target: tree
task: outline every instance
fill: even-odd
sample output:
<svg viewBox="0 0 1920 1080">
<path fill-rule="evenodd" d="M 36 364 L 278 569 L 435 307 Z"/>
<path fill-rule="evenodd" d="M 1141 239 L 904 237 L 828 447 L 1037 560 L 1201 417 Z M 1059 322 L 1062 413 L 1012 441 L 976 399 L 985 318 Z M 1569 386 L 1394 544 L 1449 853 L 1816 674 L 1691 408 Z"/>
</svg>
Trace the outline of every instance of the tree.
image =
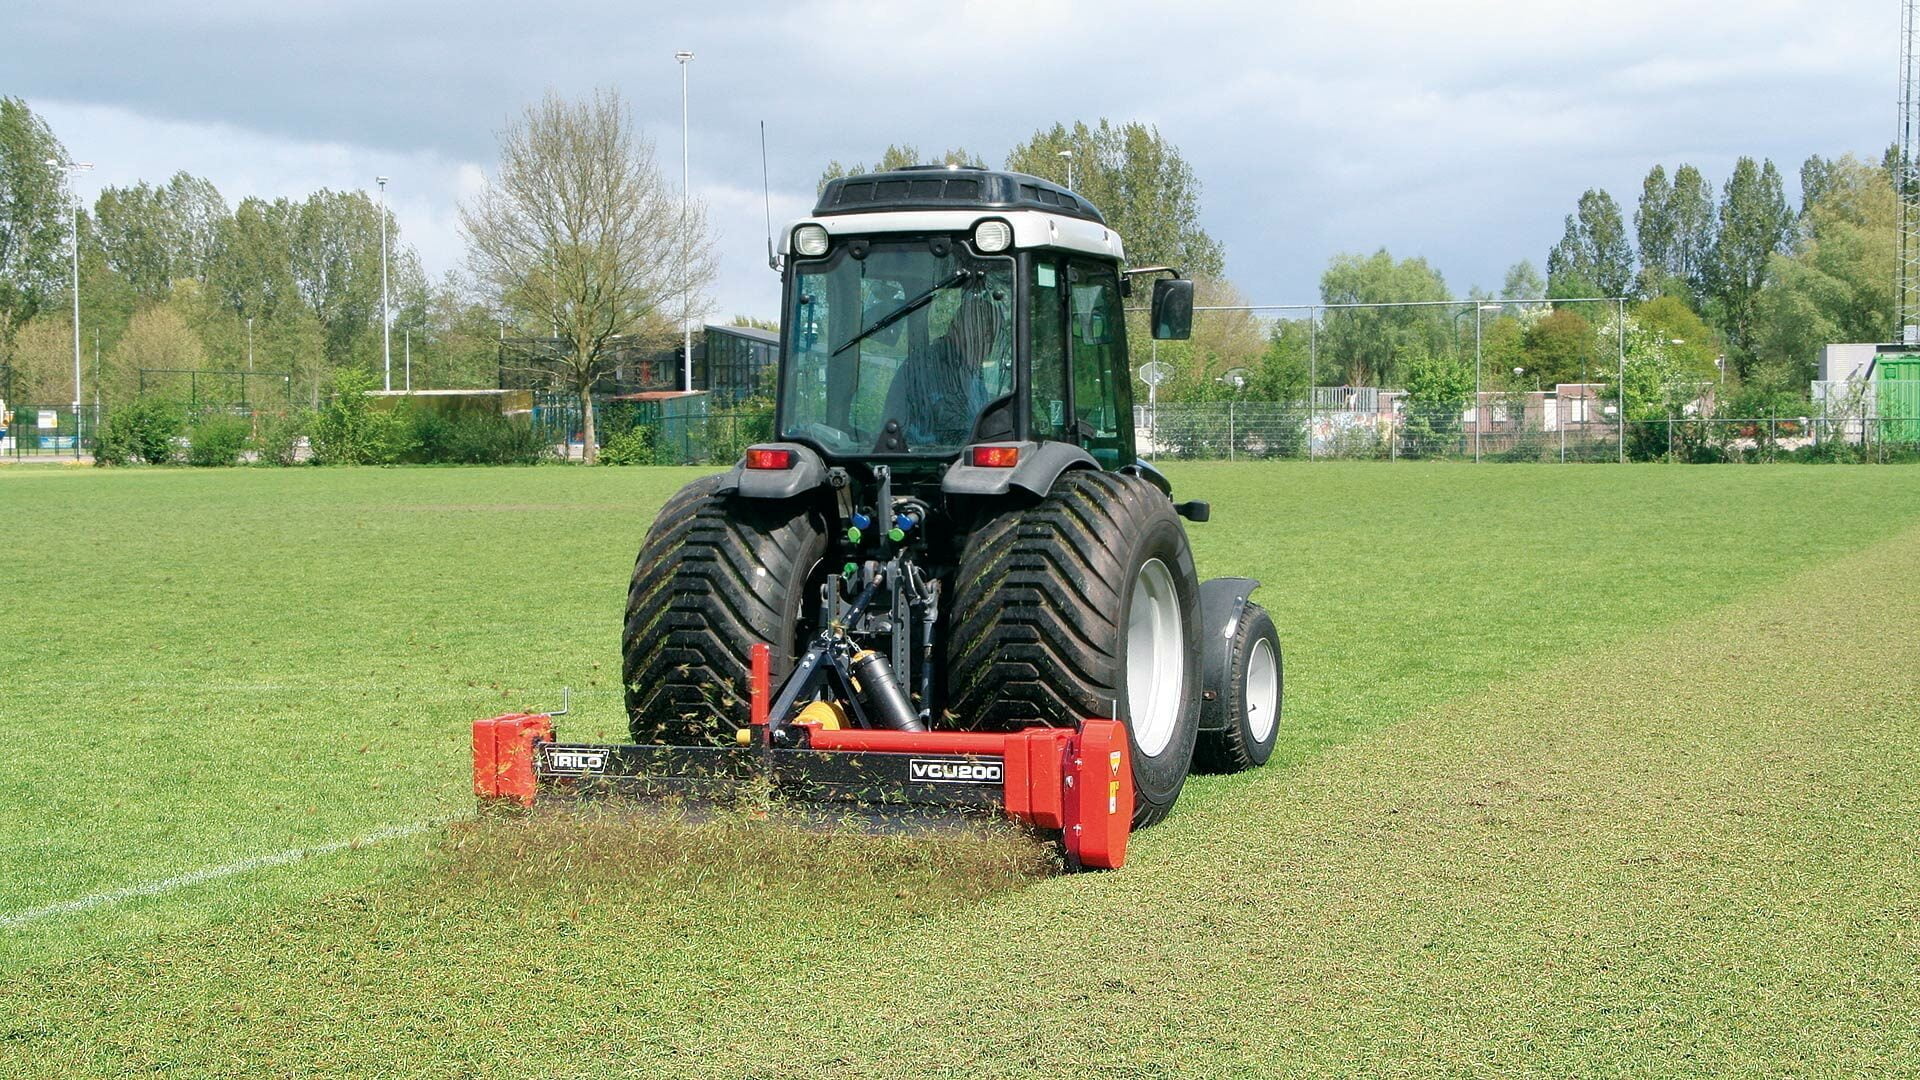
<svg viewBox="0 0 1920 1080">
<path fill-rule="evenodd" d="M 1578 207 L 1580 226 L 1593 258 L 1594 282 L 1606 296 L 1625 296 L 1631 290 L 1634 278 L 1633 251 L 1627 237 L 1623 215 L 1616 201 L 1604 190 L 1591 189 L 1582 195 Z"/>
<path fill-rule="evenodd" d="M 1807 157 L 1800 169 L 1801 203 L 1800 211 L 1803 216 L 1811 213 L 1813 207 L 1821 201 L 1830 183 L 1837 163 L 1832 159 L 1817 154 Z"/>
<path fill-rule="evenodd" d="M 1006 159 L 1006 169 L 1064 181 L 1067 161 L 1058 155 L 1070 150 L 1075 190 L 1100 210 L 1109 225 L 1124 239 L 1128 259 L 1135 265 L 1172 264 L 1194 279 L 1224 278 L 1224 256 L 1220 245 L 1199 224 L 1201 184 L 1177 148 L 1154 127 L 1136 122 L 1115 125 L 1104 118 L 1091 127 L 1082 122 L 1039 130 L 1027 141 L 1014 147 Z"/>
<path fill-rule="evenodd" d="M 1646 295 L 1655 295 L 1662 291 L 1662 279 L 1671 274 L 1675 236 L 1673 213 L 1673 185 L 1668 179 L 1663 166 L 1655 164 L 1643 182 L 1643 189 L 1634 220 L 1641 272 L 1641 292 Z"/>
<path fill-rule="evenodd" d="M 590 462 L 596 455 L 591 387 L 611 367 L 616 338 L 644 335 L 671 315 L 685 316 L 711 283 L 715 271 L 704 207 L 683 211 L 680 193 L 669 187 L 656 167 L 652 142 L 635 132 L 628 105 L 615 90 L 599 90 L 589 99 L 571 103 L 552 93 L 531 107 L 501 136 L 498 172 L 459 213 L 471 272 L 497 306 L 553 328 L 558 344 L 554 368 L 578 394 L 582 405 L 584 453 Z"/>
<path fill-rule="evenodd" d="M 1577 312 L 1559 307 L 1526 327 L 1522 336 L 1523 363 L 1518 364 L 1539 377 L 1543 385 L 1591 381 L 1596 363 L 1596 341 L 1592 323 Z"/>
<path fill-rule="evenodd" d="M 61 291 L 64 277 L 69 204 L 65 197 L 62 171 L 45 163 L 67 160 L 67 154 L 46 123 L 17 98 L 0 96 L 0 363 L 10 358 L 15 334 Z"/>
<path fill-rule="evenodd" d="M 299 296 L 292 265 L 293 234 L 298 216 L 297 206 L 284 198 L 270 202 L 250 197 L 241 202 L 230 217 L 221 224 L 208 278 L 215 295 L 240 318 L 272 319 L 284 307 L 298 302 Z"/>
<path fill-rule="evenodd" d="M 1548 258 L 1549 296 L 1560 298 L 1600 295 L 1623 296 L 1633 283 L 1633 254 L 1619 206 L 1605 190 L 1589 189 L 1580 197 L 1576 215 L 1567 216 L 1562 239 L 1552 250 Z"/>
<path fill-rule="evenodd" d="M 1869 341 L 1884 338 L 1895 323 L 1894 302 L 1887 280 L 1887 269 L 1894 263 L 1897 229 L 1897 201 L 1885 171 L 1848 156 L 1827 163 L 1817 200 L 1803 216 L 1800 235 L 1790 253 L 1772 256 L 1766 282 L 1755 302 L 1754 348 L 1757 361 L 1801 385 L 1812 379 L 1819 347 L 1835 341 Z"/>
<path fill-rule="evenodd" d="M 1668 211 L 1674 233 L 1666 274 L 1686 283 L 1697 309 L 1708 293 L 1707 279 L 1714 242 L 1715 207 L 1711 187 L 1696 166 L 1682 164 L 1674 173 Z"/>
<path fill-rule="evenodd" d="M 937 161 L 925 161 L 916 147 L 911 144 L 889 144 L 878 161 L 870 168 L 858 162 L 844 164 L 836 160 L 831 160 L 818 181 L 817 190 L 823 190 L 828 181 L 873 172 L 885 172 L 922 164 L 959 165 L 984 169 L 984 163 L 979 156 L 963 148 L 948 149 Z"/>
<path fill-rule="evenodd" d="M 202 368 L 205 363 L 204 346 L 183 317 L 170 305 L 159 305 L 147 309 L 134 316 L 110 357 L 108 370 L 102 374 L 103 395 L 110 400 L 123 401 L 133 397 L 140 391 L 140 370 L 185 370 Z"/>
<path fill-rule="evenodd" d="M 1433 352 L 1420 347 L 1410 350 L 1407 357 L 1406 392 L 1407 433 L 1418 443 L 1433 439 L 1449 437 L 1459 429 L 1463 406 L 1474 397 L 1475 381 L 1473 368 L 1464 358 L 1445 352 Z"/>
<path fill-rule="evenodd" d="M 1601 290 L 1595 280 L 1595 268 L 1592 254 L 1575 215 L 1567 215 L 1564 221 L 1563 236 L 1550 251 L 1546 263 L 1548 277 L 1547 296 L 1558 299 L 1593 296 Z"/>
<path fill-rule="evenodd" d="M 1245 392 L 1253 400 L 1280 402 L 1304 402 L 1308 400 L 1311 370 L 1310 359 L 1312 330 L 1306 319 L 1287 319 L 1277 321 L 1270 330 L 1267 344 Z"/>
<path fill-rule="evenodd" d="M 1756 298 L 1764 283 L 1771 258 L 1783 249 L 1793 224 L 1778 170 L 1770 160 L 1759 166 L 1751 158 L 1741 157 L 1724 188 L 1710 276 L 1714 306 L 1737 365 L 1743 374 L 1750 368 L 1754 353 L 1752 333 Z"/>
<path fill-rule="evenodd" d="M 1681 371 L 1697 378 L 1710 378 L 1718 371 L 1715 362 L 1722 350 L 1718 337 L 1705 321 L 1680 297 L 1664 295 L 1644 301 L 1633 308 L 1634 319 L 1658 340 L 1664 343 Z"/>
<path fill-rule="evenodd" d="M 364 191 L 340 192 L 323 189 L 300 203 L 289 221 L 290 267 L 295 290 L 323 328 L 327 362 L 334 367 L 344 366 L 370 353 L 381 312 L 381 212 Z M 392 224 L 389 214 L 389 278 L 418 273 L 416 262 L 392 240 Z"/>
<path fill-rule="evenodd" d="M 1523 259 L 1507 270 L 1503 284 L 1501 298 L 1515 300 L 1538 300 L 1546 296 L 1547 283 L 1529 260 Z"/>
<path fill-rule="evenodd" d="M 1327 313 L 1321 341 L 1320 380 L 1325 383 L 1330 375 L 1354 385 L 1390 386 L 1402 375 L 1402 361 L 1417 349 L 1435 352 L 1447 347 L 1451 314 L 1443 306 L 1423 307 L 1350 309 Z M 1451 298 L 1443 277 L 1421 257 L 1397 261 L 1383 248 L 1371 256 L 1336 255 L 1322 277 L 1321 298 L 1328 305 L 1443 301 Z"/>
</svg>

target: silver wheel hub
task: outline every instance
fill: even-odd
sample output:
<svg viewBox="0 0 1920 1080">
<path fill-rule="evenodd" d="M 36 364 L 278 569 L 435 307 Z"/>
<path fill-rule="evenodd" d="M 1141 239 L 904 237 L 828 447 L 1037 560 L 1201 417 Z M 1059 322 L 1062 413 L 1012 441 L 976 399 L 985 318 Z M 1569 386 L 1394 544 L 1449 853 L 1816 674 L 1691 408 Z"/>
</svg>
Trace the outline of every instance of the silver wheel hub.
<svg viewBox="0 0 1920 1080">
<path fill-rule="evenodd" d="M 1269 642 L 1264 636 L 1256 640 L 1249 658 L 1244 698 L 1247 727 L 1255 742 L 1265 743 L 1272 735 L 1278 722 L 1279 704 L 1279 679 L 1276 658 Z"/>
<path fill-rule="evenodd" d="M 1135 580 L 1128 612 L 1127 667 L 1128 720 L 1141 755 L 1155 758 L 1168 749 L 1184 706 L 1185 646 L 1181 607 L 1173 576 L 1163 561 L 1153 558 L 1141 566 Z"/>
</svg>

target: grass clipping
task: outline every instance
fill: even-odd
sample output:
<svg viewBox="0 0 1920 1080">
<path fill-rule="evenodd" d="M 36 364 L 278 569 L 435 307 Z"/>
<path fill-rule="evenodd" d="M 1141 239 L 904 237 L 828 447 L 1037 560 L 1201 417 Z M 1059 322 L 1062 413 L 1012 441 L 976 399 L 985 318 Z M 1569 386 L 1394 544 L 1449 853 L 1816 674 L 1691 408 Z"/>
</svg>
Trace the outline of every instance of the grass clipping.
<svg viewBox="0 0 1920 1080">
<path fill-rule="evenodd" d="M 432 876 L 441 886 L 614 901 L 644 893 L 698 893 L 710 900 L 751 904 L 776 895 L 884 898 L 912 910 L 982 899 L 1059 871 L 1060 863 L 1050 847 L 1011 823 L 988 821 L 966 827 L 882 834 L 800 820 L 732 812 L 692 821 L 674 814 L 589 805 L 516 814 L 490 814 L 450 824 L 433 851 Z"/>
</svg>

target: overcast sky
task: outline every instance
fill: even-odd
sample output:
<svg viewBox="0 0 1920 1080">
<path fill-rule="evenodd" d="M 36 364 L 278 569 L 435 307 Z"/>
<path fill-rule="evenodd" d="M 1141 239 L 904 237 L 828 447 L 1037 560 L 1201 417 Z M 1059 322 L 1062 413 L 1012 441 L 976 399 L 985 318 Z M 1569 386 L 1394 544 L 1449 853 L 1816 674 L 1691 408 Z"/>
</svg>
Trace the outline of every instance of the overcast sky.
<svg viewBox="0 0 1920 1080">
<path fill-rule="evenodd" d="M 680 167 L 680 74 L 672 53 L 690 48 L 692 189 L 711 206 L 723 257 L 714 313 L 776 314 L 778 281 L 765 265 L 758 121 L 767 121 L 775 222 L 804 214 L 828 159 L 872 161 L 889 142 L 911 142 L 927 153 L 962 145 L 999 166 L 1009 148 L 1045 124 L 1102 117 L 1152 123 L 1188 157 L 1203 184 L 1204 226 L 1225 245 L 1229 276 L 1256 303 L 1311 301 L 1329 256 L 1378 249 L 1429 258 L 1460 296 L 1473 284 L 1493 289 L 1516 259 L 1543 260 L 1582 190 L 1602 185 L 1630 211 L 1650 165 L 1695 162 L 1719 186 L 1740 154 L 1773 158 L 1793 183 L 1808 153 L 1878 155 L 1895 134 L 1899 9 L 1892 1 L 1799 3 L 1624 0 L 1586 6 L 1526 0 L 1473 3 L 939 3 L 458 3 L 151 0 L 138 4 L 10 2 L 0 14 L 0 93 L 25 97 L 78 159 L 97 162 L 82 191 L 187 171 L 211 178 L 229 199 L 372 186 L 383 173 L 405 237 L 436 276 L 462 259 L 454 209 L 493 162 L 496 134 L 514 112 L 550 87 L 571 95 L 609 84 L 626 93 L 674 183 Z"/>
</svg>

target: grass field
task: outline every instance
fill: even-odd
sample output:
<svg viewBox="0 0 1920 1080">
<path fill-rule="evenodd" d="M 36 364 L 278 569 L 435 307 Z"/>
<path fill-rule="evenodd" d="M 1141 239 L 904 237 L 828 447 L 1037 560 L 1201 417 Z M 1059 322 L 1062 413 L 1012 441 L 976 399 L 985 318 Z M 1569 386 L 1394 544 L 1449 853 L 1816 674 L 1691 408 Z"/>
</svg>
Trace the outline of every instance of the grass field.
<svg viewBox="0 0 1920 1080">
<path fill-rule="evenodd" d="M 1258 1072 L 1920 1075 L 1920 475 L 1904 469 L 1317 465 L 1184 465 L 1171 473 L 1183 496 L 1213 499 L 1216 520 L 1191 529 L 1202 574 L 1253 574 L 1287 644 L 1288 708 L 1279 754 L 1263 773 L 1194 782 L 1172 820 L 1135 838 L 1128 868 L 1112 875 L 1040 878 L 1010 838 L 932 842 L 640 828 L 606 820 L 532 831 L 437 823 L 469 816 L 464 728 L 476 714 L 576 700 L 568 735 L 618 736 L 617 620 L 631 557 L 655 507 L 693 472 L 672 470 L 0 471 L 10 613 L 0 643 L 0 908 L 0 1074 L 719 1075 L 723 1076 L 1230 1075 Z M 403 835 L 265 865 L 262 858 L 411 829 Z"/>
</svg>

